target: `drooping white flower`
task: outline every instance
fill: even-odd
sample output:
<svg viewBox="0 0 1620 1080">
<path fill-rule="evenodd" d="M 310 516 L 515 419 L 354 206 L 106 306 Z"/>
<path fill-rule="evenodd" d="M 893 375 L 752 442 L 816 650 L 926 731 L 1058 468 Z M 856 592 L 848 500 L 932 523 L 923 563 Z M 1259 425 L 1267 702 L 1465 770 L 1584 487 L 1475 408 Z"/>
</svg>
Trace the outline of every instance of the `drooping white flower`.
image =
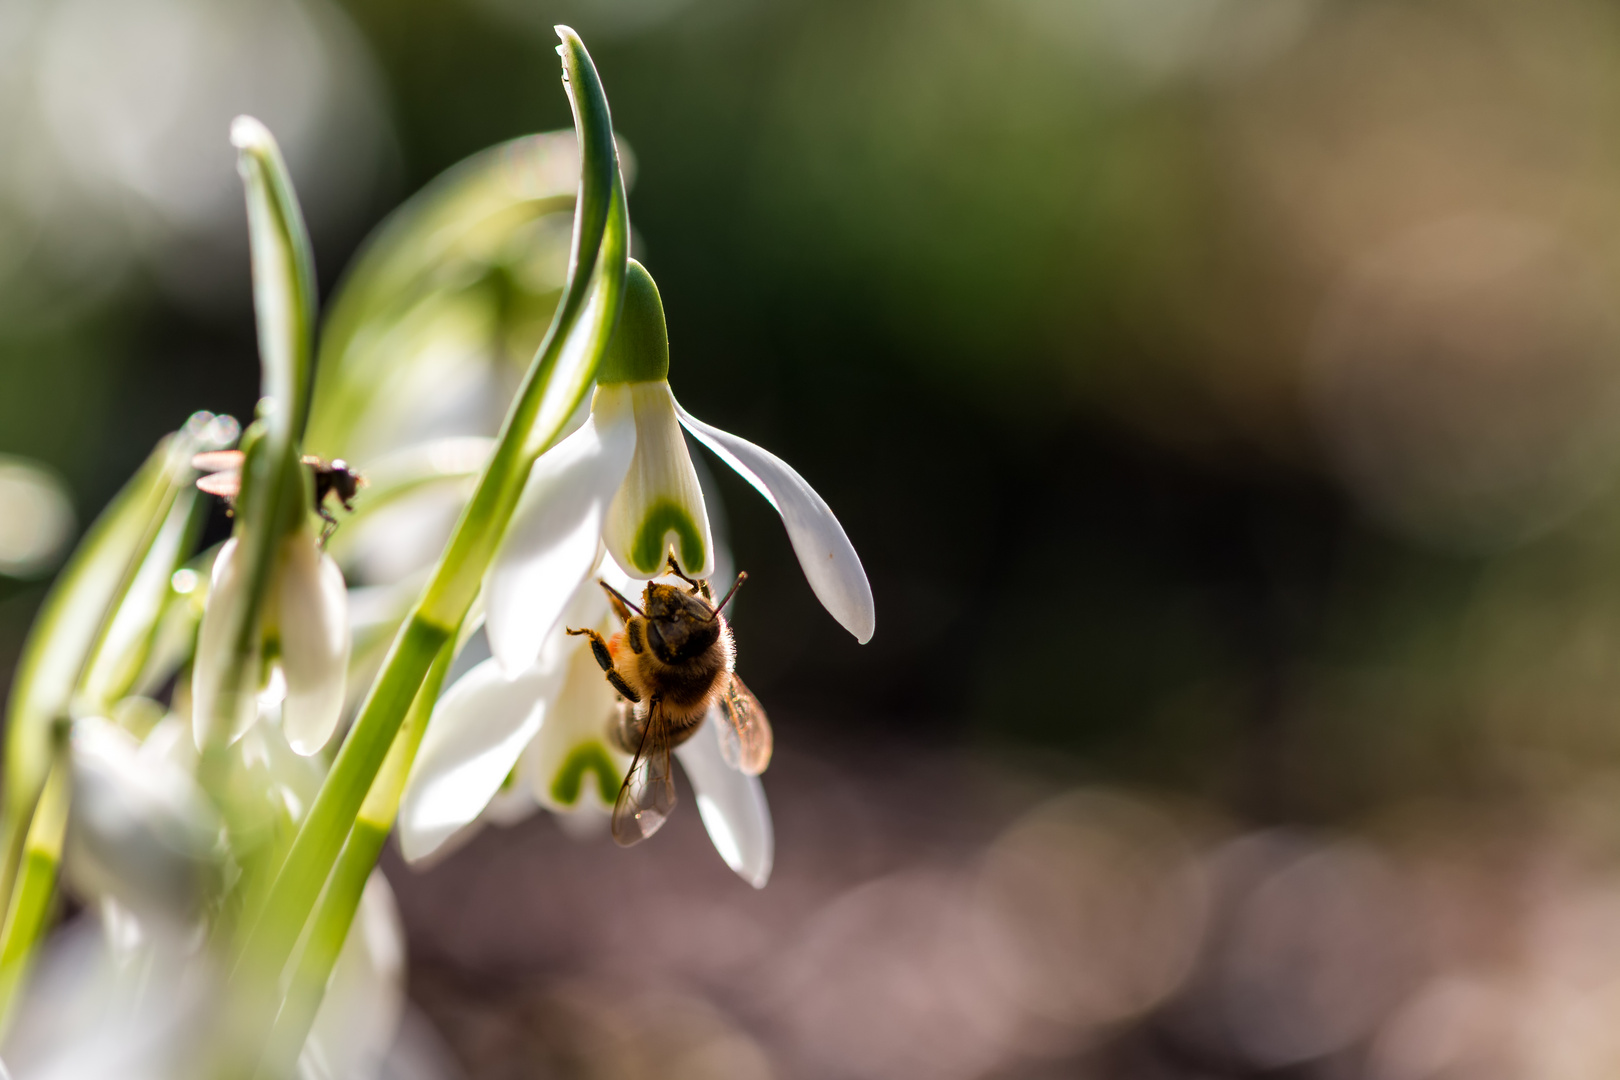
<svg viewBox="0 0 1620 1080">
<path fill-rule="evenodd" d="M 512 676 L 533 667 L 574 592 L 594 567 L 602 544 L 626 577 L 645 581 L 663 572 L 667 554 L 673 551 L 688 574 L 705 578 L 713 568 L 713 542 L 703 497 L 682 433 L 683 428 L 757 489 L 779 511 L 810 586 L 829 612 L 862 643 L 870 639 L 876 622 L 872 594 L 858 556 L 825 501 L 788 465 L 764 449 L 696 419 L 679 406 L 669 386 L 667 333 L 656 287 L 644 269 L 632 259 L 627 276 L 624 308 L 610 350 L 600 369 L 590 417 L 582 427 L 538 459 L 486 582 L 489 639 L 493 656 Z"/>
<path fill-rule="evenodd" d="M 255 642 L 257 651 L 268 645 L 284 677 L 287 691 L 281 714 L 287 741 L 299 754 L 317 753 L 331 737 L 342 711 L 350 641 L 346 593 L 343 575 L 332 558 L 321 551 L 312 532 L 302 527 L 282 539 Z M 210 597 L 200 625 L 192 685 L 194 734 L 199 748 L 207 743 L 216 715 L 230 718 L 226 741 L 236 741 L 257 717 L 258 678 L 246 678 L 231 702 L 221 702 L 223 674 L 235 648 L 229 634 L 250 585 L 246 566 L 236 557 L 237 541 L 233 538 L 223 545 L 214 562 Z M 260 653 L 256 651 L 249 664 L 250 674 L 261 669 Z"/>
<path fill-rule="evenodd" d="M 12 1039 L 26 1075 L 157 1078 L 191 1075 L 200 1050 L 221 1028 L 219 970 L 198 925 L 200 887 L 227 863 L 218 814 L 191 775 L 199 763 L 189 722 L 172 714 L 158 722 L 142 742 L 107 721 L 89 718 L 74 722 L 71 744 L 73 788 L 65 866 L 69 885 L 99 916 L 57 937 L 25 1002 L 26 1039 Z M 301 1080 L 366 1080 L 375 1077 L 395 1038 L 404 1009 L 404 936 L 396 904 L 380 869 L 371 873 L 298 1060 Z M 254 794 L 236 806 L 237 827 L 259 828 L 242 814 L 252 803 L 283 818 L 282 828 L 301 820 L 319 789 L 323 771 L 318 760 L 293 754 L 274 719 L 281 707 L 260 699 L 260 719 L 232 749 L 238 795 Z"/>
<path fill-rule="evenodd" d="M 163 921 L 177 928 L 186 925 L 201 910 L 209 884 L 223 861 L 218 815 L 189 771 L 161 757 L 142 753 L 142 746 L 132 735 L 106 720 L 90 717 L 74 721 L 70 746 L 72 797 L 66 837 L 65 870 L 79 897 L 114 901 L 149 921 Z"/>
<path fill-rule="evenodd" d="M 335 964 L 317 1014 L 298 1062 L 301 1080 L 368 1080 L 377 1075 L 398 1031 L 404 1011 L 405 944 L 402 923 L 392 892 L 381 870 L 374 870 L 368 880 L 345 942 Z"/>
<path fill-rule="evenodd" d="M 440 700 L 427 729 L 401 803 L 399 829 L 402 852 L 412 863 L 428 857 L 482 816 L 495 798 L 527 798 L 555 812 L 604 815 L 611 809 L 631 760 L 607 735 L 621 707 L 583 637 L 565 635 L 559 623 L 543 643 L 537 663 L 513 676 L 494 657 L 471 668 Z M 733 870 L 758 888 L 768 881 L 775 849 L 771 822 L 761 782 L 724 762 L 719 741 L 720 718 L 713 716 L 675 753 L 693 786 L 700 815 L 720 855 Z M 608 636 L 619 628 L 595 576 L 577 586 L 563 613 L 567 626 L 591 627 Z M 603 578 L 626 590 L 633 587 L 605 557 L 598 568 Z"/>
</svg>

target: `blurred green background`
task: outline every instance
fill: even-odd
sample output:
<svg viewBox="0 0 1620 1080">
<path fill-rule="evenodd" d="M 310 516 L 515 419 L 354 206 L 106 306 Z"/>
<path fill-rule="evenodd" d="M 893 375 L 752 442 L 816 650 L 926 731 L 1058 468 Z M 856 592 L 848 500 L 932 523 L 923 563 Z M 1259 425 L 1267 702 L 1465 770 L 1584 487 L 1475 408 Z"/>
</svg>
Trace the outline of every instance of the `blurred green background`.
<svg viewBox="0 0 1620 1080">
<path fill-rule="evenodd" d="M 7 1 L 0 26 L 0 450 L 41 458 L 66 476 L 82 517 L 92 514 L 158 435 L 199 406 L 247 414 L 256 382 L 240 202 L 224 128 L 230 114 L 252 110 L 277 128 L 302 187 L 327 292 L 370 227 L 400 199 L 464 156 L 518 134 L 567 126 L 551 54 L 553 21 L 576 24 L 593 48 L 639 169 L 632 201 L 640 251 L 667 296 L 678 394 L 699 414 L 773 448 L 802 469 L 840 514 L 869 567 L 884 620 L 871 647 L 856 649 L 813 604 L 771 513 L 727 474 L 721 479 L 740 560 L 754 575 L 744 614 L 746 666 L 772 700 L 844 732 L 1064 748 L 1094 767 L 1205 790 L 1267 815 L 1342 814 L 1403 785 L 1517 782 L 1528 746 L 1547 767 L 1609 749 L 1607 642 L 1615 631 L 1607 553 L 1620 379 L 1614 359 L 1620 23 L 1608 5 L 1195 0 L 876 3 L 620 0 L 380 3 Z M 4 625 L 13 648 L 40 590 L 14 586 Z"/>
<path fill-rule="evenodd" d="M 310 218 L 325 294 L 375 222 L 443 169 L 496 141 L 568 126 L 550 26 L 566 21 L 585 36 L 637 165 L 631 205 L 639 255 L 659 281 L 669 316 L 674 391 L 696 415 L 767 446 L 798 467 L 837 511 L 869 570 L 880 616 L 875 640 L 859 648 L 817 607 L 770 507 L 718 469 L 737 562 L 751 574 L 738 614 L 742 669 L 777 721 L 778 739 L 866 767 L 915 750 L 961 750 L 1061 784 L 1100 779 L 1198 799 L 1249 825 L 1307 823 L 1359 830 L 1434 801 L 1523 824 L 1572 790 L 1603 783 L 1620 758 L 1620 498 L 1620 8 L 1594 0 L 617 0 L 0 0 L 0 450 L 41 459 L 65 476 L 82 520 L 93 514 L 160 435 L 199 407 L 248 415 L 257 381 L 241 201 L 225 131 L 232 114 L 253 111 L 280 137 Z M 24 580 L 0 603 L 0 650 L 13 655 L 44 585 Z M 959 797 L 945 784 L 910 808 L 922 817 Z"/>
</svg>

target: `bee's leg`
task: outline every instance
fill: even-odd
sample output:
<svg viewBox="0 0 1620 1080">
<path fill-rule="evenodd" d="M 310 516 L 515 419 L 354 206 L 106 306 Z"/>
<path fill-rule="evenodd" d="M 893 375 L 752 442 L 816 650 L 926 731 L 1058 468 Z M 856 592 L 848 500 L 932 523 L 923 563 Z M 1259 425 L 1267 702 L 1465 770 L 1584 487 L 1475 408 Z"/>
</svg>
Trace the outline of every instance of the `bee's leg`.
<svg viewBox="0 0 1620 1080">
<path fill-rule="evenodd" d="M 570 636 L 588 636 L 594 658 L 604 672 L 612 673 L 615 669 L 611 652 L 605 639 L 601 634 L 591 629 L 583 629 L 565 628 L 566 634 Z"/>
<path fill-rule="evenodd" d="M 605 640 L 600 633 L 589 629 L 578 629 L 566 628 L 566 634 L 573 636 L 587 636 L 590 640 L 593 657 L 605 673 L 608 681 L 620 695 L 631 702 L 640 702 L 640 696 L 623 678 L 616 670 L 611 653 Z"/>
<path fill-rule="evenodd" d="M 674 575 L 689 585 L 693 594 L 700 594 L 706 598 L 712 600 L 712 596 L 706 581 L 695 579 L 684 573 L 673 553 L 670 553 L 667 558 L 667 566 Z"/>
</svg>

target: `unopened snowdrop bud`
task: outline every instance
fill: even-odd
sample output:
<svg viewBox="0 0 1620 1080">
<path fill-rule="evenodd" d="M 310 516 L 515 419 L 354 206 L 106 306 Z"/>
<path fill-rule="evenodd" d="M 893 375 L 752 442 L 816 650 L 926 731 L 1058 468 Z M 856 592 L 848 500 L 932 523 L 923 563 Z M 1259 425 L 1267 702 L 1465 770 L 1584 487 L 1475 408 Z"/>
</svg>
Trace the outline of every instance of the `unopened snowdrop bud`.
<svg viewBox="0 0 1620 1080">
<path fill-rule="evenodd" d="M 193 777 L 175 764 L 152 755 L 142 755 L 135 739 L 106 720 L 87 718 L 74 723 L 70 746 L 72 794 L 65 844 L 65 875 L 83 896 L 115 900 L 141 918 L 182 926 L 195 916 L 219 873 L 221 824 Z"/>
<path fill-rule="evenodd" d="M 299 754 L 317 753 L 331 737 L 342 712 L 350 641 L 346 589 L 341 572 L 332 558 L 321 551 L 311 531 L 300 527 L 283 538 L 274 565 L 274 578 L 255 643 L 258 650 L 268 641 L 279 659 L 288 692 L 281 711 L 287 741 Z M 234 537 L 222 547 L 214 563 L 211 595 L 201 623 L 192 684 L 194 731 L 199 748 L 208 745 L 215 716 L 227 718 L 229 725 L 222 741 L 235 742 L 257 718 L 257 679 L 246 681 L 230 703 L 220 701 L 225 666 L 232 658 L 234 643 L 228 639 L 236 605 L 243 603 L 249 586 Z M 261 666 L 257 651 L 250 662 L 252 671 Z"/>
<path fill-rule="evenodd" d="M 287 692 L 282 711 L 284 732 L 288 743 L 298 753 L 308 756 L 321 750 L 330 739 L 343 709 L 350 642 L 345 581 L 333 558 L 320 551 L 309 534 L 301 532 L 286 538 L 272 609 Z"/>
</svg>

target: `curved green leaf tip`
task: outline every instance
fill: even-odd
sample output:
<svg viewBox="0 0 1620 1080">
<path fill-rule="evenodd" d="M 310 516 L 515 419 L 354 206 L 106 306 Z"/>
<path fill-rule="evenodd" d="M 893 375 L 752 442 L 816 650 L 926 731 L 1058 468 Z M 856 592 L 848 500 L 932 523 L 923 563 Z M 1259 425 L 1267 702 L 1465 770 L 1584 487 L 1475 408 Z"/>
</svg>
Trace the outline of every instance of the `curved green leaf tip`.
<svg viewBox="0 0 1620 1080">
<path fill-rule="evenodd" d="M 238 167 L 246 186 L 255 305 L 263 373 L 262 396 L 279 403 L 282 414 L 271 422 L 286 426 L 288 444 L 301 438 L 307 417 L 313 365 L 312 350 L 316 300 L 314 265 L 307 229 L 285 161 L 270 130 L 255 117 L 237 116 L 230 126 L 230 140 L 239 152 Z"/>
<path fill-rule="evenodd" d="M 659 292 L 651 276 L 637 260 L 628 259 L 623 305 L 616 329 L 598 371 L 598 383 L 605 384 L 650 381 L 668 381 L 669 351 L 666 320 Z"/>
</svg>

